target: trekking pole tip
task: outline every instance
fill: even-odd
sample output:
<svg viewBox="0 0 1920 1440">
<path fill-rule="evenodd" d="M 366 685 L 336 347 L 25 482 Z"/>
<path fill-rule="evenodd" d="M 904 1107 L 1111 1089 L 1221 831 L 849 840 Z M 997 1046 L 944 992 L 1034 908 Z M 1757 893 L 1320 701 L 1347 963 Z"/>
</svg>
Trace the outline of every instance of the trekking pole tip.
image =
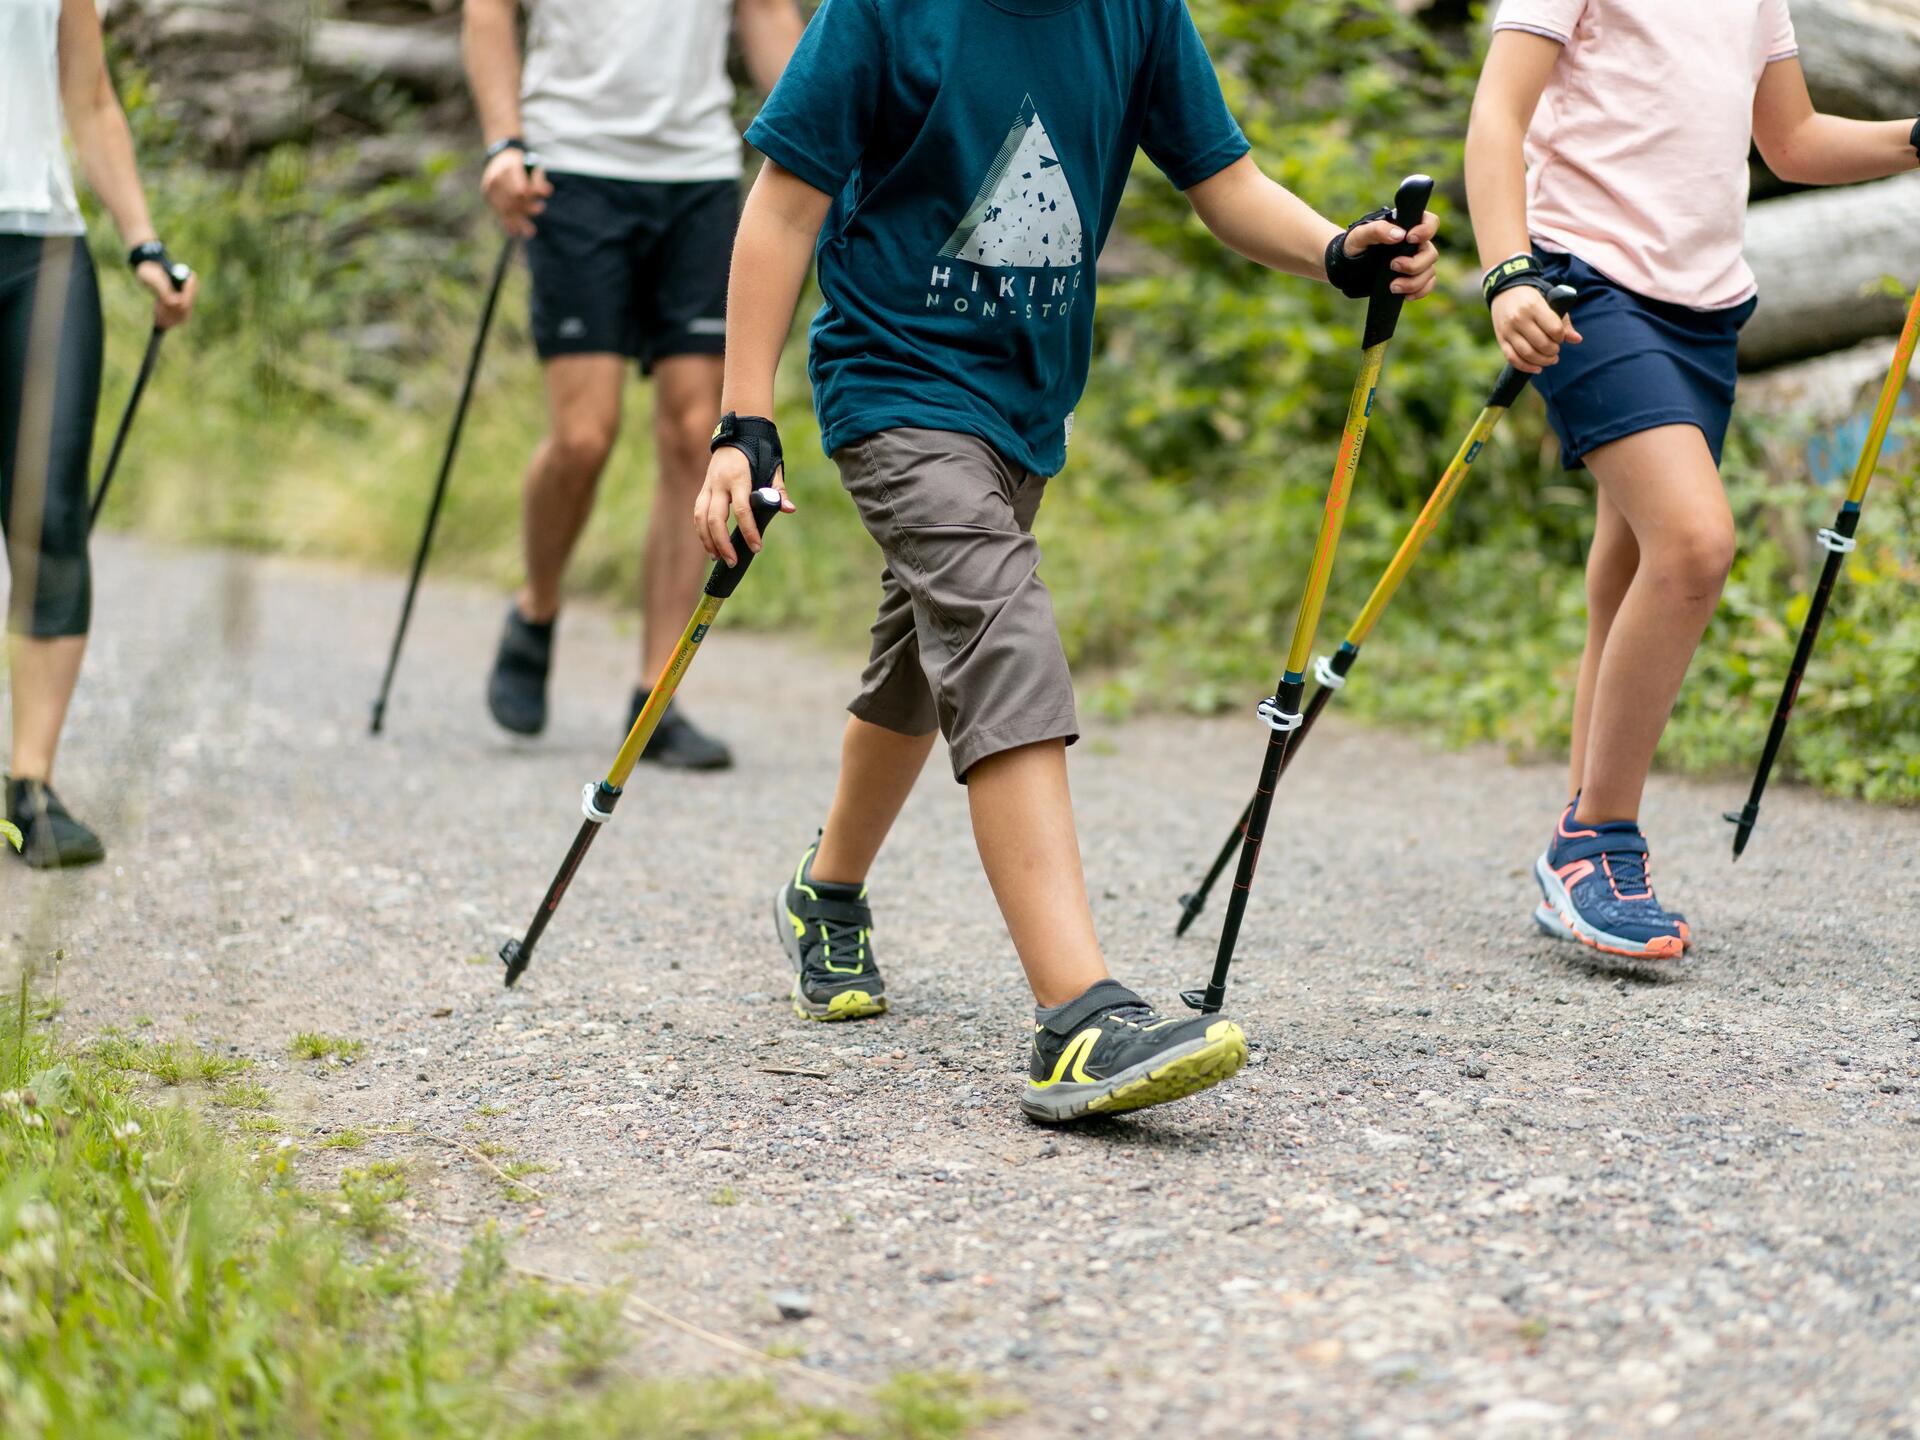
<svg viewBox="0 0 1920 1440">
<path fill-rule="evenodd" d="M 506 967 L 504 983 L 507 988 L 512 988 L 525 969 L 530 957 L 524 950 L 520 939 L 514 938 L 504 943 L 500 951 L 500 957 Z"/>
<path fill-rule="evenodd" d="M 1723 819 L 1737 827 L 1733 841 L 1732 858 L 1736 861 L 1740 858 L 1751 836 L 1757 817 L 1757 810 L 1750 806 L 1740 811 L 1723 812 Z"/>
<path fill-rule="evenodd" d="M 377 702 L 372 708 L 369 731 L 370 736 L 378 736 L 382 733 L 384 721 L 384 703 Z"/>
<path fill-rule="evenodd" d="M 1175 930 L 1176 940 L 1185 934 L 1199 914 L 1201 908 L 1195 895 L 1190 893 L 1180 896 L 1182 913 Z"/>
</svg>

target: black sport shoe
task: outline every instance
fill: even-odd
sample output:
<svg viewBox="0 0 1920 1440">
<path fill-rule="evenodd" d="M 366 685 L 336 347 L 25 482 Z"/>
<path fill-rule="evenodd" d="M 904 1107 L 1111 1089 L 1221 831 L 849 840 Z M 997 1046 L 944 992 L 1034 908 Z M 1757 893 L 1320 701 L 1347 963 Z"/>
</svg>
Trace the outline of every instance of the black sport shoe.
<svg viewBox="0 0 1920 1440">
<path fill-rule="evenodd" d="M 812 881 L 809 870 L 818 842 L 818 837 L 802 856 L 791 880 L 782 884 L 775 897 L 774 919 L 783 945 L 796 972 L 791 998 L 796 1015 L 818 1021 L 841 1021 L 880 1015 L 887 1007 L 883 984 L 871 946 L 872 917 L 864 887 Z"/>
<path fill-rule="evenodd" d="M 672 769 L 709 771 L 729 769 L 733 762 L 731 752 L 724 743 L 704 733 L 679 711 L 677 700 L 671 700 L 640 760 Z M 632 729 L 649 697 L 649 688 L 637 688 L 632 695 L 627 730 Z"/>
<path fill-rule="evenodd" d="M 552 654 L 554 622 L 536 623 L 523 618 L 515 604 L 510 608 L 487 687 L 487 707 L 497 723 L 513 733 L 530 736 L 542 733 L 547 717 L 546 689 Z"/>
<path fill-rule="evenodd" d="M 45 869 L 85 866 L 101 861 L 105 854 L 104 845 L 93 831 L 74 818 L 49 786 L 35 779 L 7 780 L 7 818 L 23 834 L 21 856 L 31 867 Z M 0 842 L 0 849 L 12 848 Z"/>
<path fill-rule="evenodd" d="M 1020 1107 L 1031 1119 L 1060 1123 L 1092 1114 L 1118 1113 L 1185 1098 L 1233 1076 L 1249 1057 L 1245 1035 L 1238 1025 L 1217 1015 L 1186 1018 L 1162 1018 L 1136 994 L 1113 980 L 1103 980 L 1066 1005 L 1036 1012 L 1030 1076 Z"/>
</svg>

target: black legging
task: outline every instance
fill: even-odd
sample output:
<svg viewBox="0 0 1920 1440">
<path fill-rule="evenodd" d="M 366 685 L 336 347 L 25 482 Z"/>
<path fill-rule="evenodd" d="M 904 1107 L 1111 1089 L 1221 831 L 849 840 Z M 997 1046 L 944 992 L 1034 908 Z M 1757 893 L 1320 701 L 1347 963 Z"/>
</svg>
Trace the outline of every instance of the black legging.
<svg viewBox="0 0 1920 1440">
<path fill-rule="evenodd" d="M 85 635 L 91 619 L 91 578 L 88 548 L 91 447 L 100 390 L 103 330 L 96 276 L 84 238 L 0 234 L 0 532 L 5 534 L 12 583 L 6 628 L 15 633 L 45 638 Z"/>
</svg>

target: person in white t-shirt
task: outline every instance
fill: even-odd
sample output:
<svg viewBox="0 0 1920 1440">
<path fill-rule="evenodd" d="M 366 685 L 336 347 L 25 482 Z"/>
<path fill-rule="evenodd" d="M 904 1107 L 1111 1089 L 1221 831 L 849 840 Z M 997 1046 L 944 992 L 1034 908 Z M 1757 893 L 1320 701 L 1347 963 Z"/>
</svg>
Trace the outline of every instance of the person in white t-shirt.
<svg viewBox="0 0 1920 1440">
<path fill-rule="evenodd" d="M 758 88 L 771 91 L 805 27 L 796 0 L 465 0 L 465 61 L 488 148 L 482 189 L 510 234 L 524 238 L 533 283 L 532 329 L 545 374 L 550 426 L 527 471 L 523 515 L 526 582 L 513 601 L 488 685 L 488 709 L 513 733 L 538 734 L 546 725 L 547 681 L 565 566 L 589 514 L 598 481 L 620 428 L 626 361 L 633 358 L 654 383 L 655 500 L 644 551 L 642 668 L 628 720 L 637 715 L 697 602 L 706 557 L 685 522 L 706 471 L 710 435 L 720 410 L 727 282 L 743 158 L 727 67 L 729 38 L 736 29 L 749 73 Z M 723 769 L 732 762 L 726 746 L 701 731 L 671 705 L 642 759 L 680 769 Z M 525 64 L 515 27 L 520 9 L 527 11 Z"/>
</svg>

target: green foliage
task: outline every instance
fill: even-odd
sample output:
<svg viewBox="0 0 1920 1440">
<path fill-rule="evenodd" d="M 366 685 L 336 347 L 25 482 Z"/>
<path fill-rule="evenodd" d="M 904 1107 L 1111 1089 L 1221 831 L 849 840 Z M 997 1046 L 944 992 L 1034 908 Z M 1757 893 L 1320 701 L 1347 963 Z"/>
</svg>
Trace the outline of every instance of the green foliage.
<svg viewBox="0 0 1920 1440">
<path fill-rule="evenodd" d="M 752 1435 L 757 1440 L 954 1440 L 984 1411 L 954 1381 L 902 1379 L 851 1411 L 787 1401 L 769 1383 L 722 1379 L 640 1381 L 617 1367 L 629 1345 L 618 1297 L 549 1290 L 510 1269 L 503 1237 L 489 1228 L 467 1251 L 451 1284 L 438 1283 L 388 1232 L 405 1180 L 395 1165 L 379 1164 L 343 1175 L 341 1205 L 315 1203 L 300 1191 L 286 1146 L 248 1155 L 184 1106 L 148 1103 L 95 1048 L 66 1049 L 26 1010 L 24 986 L 20 1011 L 0 1017 L 0 1180 L 0 1433 L 23 1440 L 81 1437 L 357 1436 L 370 1440 L 627 1436 L 650 1440 Z"/>
<path fill-rule="evenodd" d="M 467 174 L 437 161 L 424 173 L 362 183 L 348 158 L 317 162 L 289 146 L 233 179 L 197 170 L 148 107 L 134 105 L 165 233 L 206 271 L 202 315 L 169 349 L 107 522 L 166 536 L 404 566 L 416 541 L 497 239 Z M 1038 526 L 1060 625 L 1089 707 L 1247 708 L 1273 684 L 1292 623 L 1358 356 L 1359 309 L 1322 286 L 1268 274 L 1224 251 L 1153 168 L 1142 161 L 1103 262 L 1096 354 L 1066 473 L 1054 480 Z M 1326 214 L 1348 219 L 1387 200 L 1403 174 L 1422 169 L 1440 179 L 1443 285 L 1406 315 L 1390 354 L 1323 622 L 1322 650 L 1334 645 L 1483 402 L 1501 363 L 1473 285 L 1477 270 L 1461 184 L 1461 143 L 1479 53 L 1444 44 L 1391 0 L 1191 0 L 1233 106 L 1266 169 Z M 1536 399 L 1513 412 L 1373 639 L 1342 710 L 1413 726 L 1445 743 L 1494 740 L 1520 755 L 1564 747 L 1584 622 L 1581 560 L 1591 528 L 1591 481 L 1562 471 Z M 1910 599 L 1919 572 L 1911 449 L 1888 460 L 1805 688 L 1782 767 L 1841 794 L 1920 800 L 1920 627 Z M 1799 537 L 1830 518 L 1836 502 L 1776 455 L 1763 416 L 1741 418 L 1724 467 L 1744 546 L 1668 733 L 1662 761 L 1694 770 L 1744 769 L 1757 753 L 1811 583 Z M 776 531 L 727 622 L 806 626 L 850 650 L 862 643 L 877 592 L 878 559 L 817 444 L 798 326 L 783 372 L 780 413 L 798 515 Z M 518 577 L 519 475 L 543 424 L 543 401 L 526 334 L 524 280 L 517 270 L 503 299 L 435 550 L 435 570 L 507 584 Z M 621 444 L 569 579 L 573 591 L 630 599 L 653 483 L 645 390 L 632 391 Z M 112 401 L 129 379 L 145 320 L 131 287 L 109 278 Z M 473 230 L 453 246 L 417 221 L 450 204 L 471 207 Z"/>
</svg>

